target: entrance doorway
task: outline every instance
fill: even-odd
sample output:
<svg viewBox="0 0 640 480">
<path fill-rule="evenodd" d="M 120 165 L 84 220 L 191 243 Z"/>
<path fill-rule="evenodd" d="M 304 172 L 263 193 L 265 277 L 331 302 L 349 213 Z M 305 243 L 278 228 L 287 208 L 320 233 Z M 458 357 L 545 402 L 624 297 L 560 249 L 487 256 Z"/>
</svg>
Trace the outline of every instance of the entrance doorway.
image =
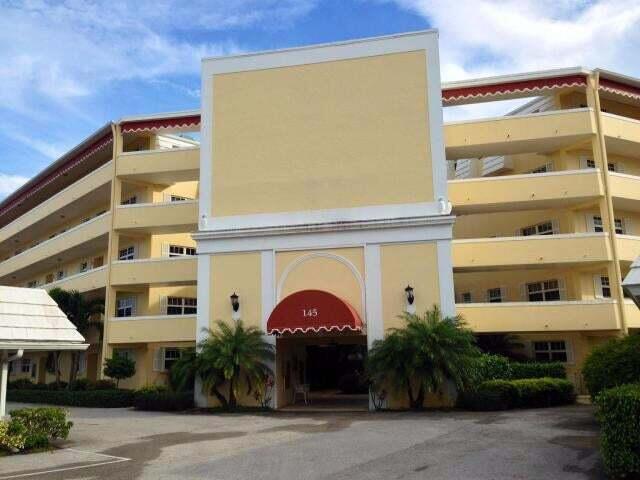
<svg viewBox="0 0 640 480">
<path fill-rule="evenodd" d="M 297 337 L 293 335 L 277 339 L 278 407 L 293 410 L 321 409 L 325 410 L 368 410 L 368 389 L 364 373 L 364 366 L 367 352 L 366 335 L 348 335 L 326 336 L 318 335 Z"/>
</svg>

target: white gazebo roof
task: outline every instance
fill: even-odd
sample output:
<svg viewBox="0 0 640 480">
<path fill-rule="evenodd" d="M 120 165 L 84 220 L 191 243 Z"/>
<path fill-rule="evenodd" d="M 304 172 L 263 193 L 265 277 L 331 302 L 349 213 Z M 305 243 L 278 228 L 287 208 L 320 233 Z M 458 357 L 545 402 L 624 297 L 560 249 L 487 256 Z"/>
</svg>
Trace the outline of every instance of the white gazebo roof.
<svg viewBox="0 0 640 480">
<path fill-rule="evenodd" d="M 88 347 L 83 336 L 77 330 L 45 290 L 37 289 L 0 286 L 0 350 L 84 350 Z"/>
</svg>

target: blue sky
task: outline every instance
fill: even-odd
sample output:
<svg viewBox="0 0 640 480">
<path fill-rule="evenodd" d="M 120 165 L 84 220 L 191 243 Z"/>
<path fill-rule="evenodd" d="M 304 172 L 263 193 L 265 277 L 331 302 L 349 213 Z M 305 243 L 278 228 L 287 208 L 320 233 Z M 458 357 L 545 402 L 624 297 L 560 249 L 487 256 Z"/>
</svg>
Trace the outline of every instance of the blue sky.
<svg viewBox="0 0 640 480">
<path fill-rule="evenodd" d="M 436 27 L 440 32 L 442 79 L 446 80 L 578 65 L 605 67 L 640 77 L 640 65 L 635 54 L 640 50 L 640 0 L 227 0 L 139 0 L 130 2 L 114 0 L 22 1 L 0 0 L 0 199 L 104 123 L 126 115 L 199 108 L 199 70 L 201 57 L 313 44 Z M 489 114 L 502 107 L 479 107 Z M 451 119 L 467 112 L 463 110 L 447 114 Z"/>
</svg>

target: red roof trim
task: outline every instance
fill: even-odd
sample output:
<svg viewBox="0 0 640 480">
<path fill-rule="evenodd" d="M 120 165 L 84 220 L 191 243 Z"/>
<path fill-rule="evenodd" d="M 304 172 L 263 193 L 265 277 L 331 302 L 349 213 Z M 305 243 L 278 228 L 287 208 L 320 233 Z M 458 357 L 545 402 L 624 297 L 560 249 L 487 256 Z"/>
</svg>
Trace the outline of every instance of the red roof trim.
<svg viewBox="0 0 640 480">
<path fill-rule="evenodd" d="M 292 294 L 285 298 L 275 307 L 267 322 L 267 334 L 299 333 L 342 332 L 346 331 L 359 332 L 363 330 L 363 323 L 355 309 L 342 299 L 328 292 L 317 290 L 304 290 Z"/>
<path fill-rule="evenodd" d="M 571 75 L 566 76 L 499 83 L 495 84 L 443 89 L 442 93 L 443 103 L 448 103 L 468 99 L 474 99 L 478 98 L 519 93 L 535 93 L 542 90 L 581 86 L 586 86 L 586 77 L 583 75 Z"/>
<path fill-rule="evenodd" d="M 604 78 L 600 77 L 600 88 L 601 90 L 631 98 L 640 99 L 640 88 L 622 83 L 614 80 Z"/>
<path fill-rule="evenodd" d="M 2 216 L 20 204 L 25 200 L 49 184 L 81 163 L 90 156 L 106 147 L 107 145 L 111 144 L 113 140 L 111 131 L 101 137 L 80 151 L 59 167 L 48 175 L 40 180 L 23 193 L 6 205 L 0 211 L 0 216 Z"/>
<path fill-rule="evenodd" d="M 121 125 L 121 129 L 123 133 L 128 133 L 148 131 L 156 131 L 164 129 L 189 128 L 199 127 L 200 123 L 200 114 L 180 117 L 154 119 L 123 122 Z"/>
</svg>

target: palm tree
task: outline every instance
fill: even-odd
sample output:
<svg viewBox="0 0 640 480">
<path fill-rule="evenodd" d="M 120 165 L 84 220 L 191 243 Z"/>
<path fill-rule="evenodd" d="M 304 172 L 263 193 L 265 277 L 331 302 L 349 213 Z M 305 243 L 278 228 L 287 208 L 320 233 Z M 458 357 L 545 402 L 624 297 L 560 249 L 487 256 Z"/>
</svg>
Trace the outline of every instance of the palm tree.
<svg viewBox="0 0 640 480">
<path fill-rule="evenodd" d="M 386 385 L 396 391 L 406 390 L 411 408 L 418 409 L 423 407 L 426 392 L 439 392 L 446 381 L 451 381 L 460 389 L 466 387 L 471 380 L 473 360 L 479 353 L 471 330 L 464 328 L 462 317 L 443 317 L 439 307 L 435 306 L 422 315 L 404 313 L 401 317 L 407 322 L 405 328 L 393 329 L 384 339 L 375 342 L 368 356 L 367 369 L 375 389 Z"/>
<path fill-rule="evenodd" d="M 49 291 L 49 295 L 53 298 L 60 308 L 83 336 L 87 335 L 91 329 L 98 329 L 101 333 L 102 329 L 102 322 L 95 319 L 96 315 L 104 313 L 104 299 L 94 299 L 88 300 L 84 297 L 76 290 L 67 291 L 59 288 L 55 288 Z M 76 378 L 79 364 L 79 354 L 76 352 L 72 352 L 72 360 L 69 375 L 69 387 Z M 59 351 L 56 358 L 56 382 L 59 382 L 60 373 L 59 370 Z"/>
<path fill-rule="evenodd" d="M 198 357 L 194 348 L 188 348 L 181 353 L 180 358 L 175 361 L 171 367 L 169 373 L 169 383 L 172 389 L 177 392 L 184 391 L 193 391 L 198 368 Z"/>
<path fill-rule="evenodd" d="M 207 329 L 209 336 L 199 344 L 200 352 L 197 362 L 197 372 L 206 388 L 218 399 L 225 408 L 234 409 L 237 405 L 237 399 L 241 380 L 244 379 L 248 387 L 247 395 L 251 393 L 253 385 L 264 381 L 268 375 L 272 375 L 272 370 L 269 364 L 275 359 L 274 346 L 264 340 L 262 331 L 254 327 L 245 327 L 242 321 L 238 320 L 232 324 L 221 321 L 216 322 L 216 329 Z M 220 389 L 224 383 L 228 383 L 228 397 L 224 396 Z"/>
</svg>

